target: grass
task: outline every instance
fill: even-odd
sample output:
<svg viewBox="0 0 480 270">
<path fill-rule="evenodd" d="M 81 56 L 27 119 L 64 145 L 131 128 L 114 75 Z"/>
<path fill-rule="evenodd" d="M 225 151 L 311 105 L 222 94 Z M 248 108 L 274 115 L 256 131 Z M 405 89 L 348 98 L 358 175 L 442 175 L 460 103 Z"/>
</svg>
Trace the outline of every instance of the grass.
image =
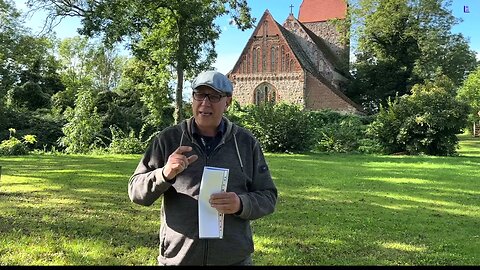
<svg viewBox="0 0 480 270">
<path fill-rule="evenodd" d="M 346 154 L 266 154 L 279 194 L 277 208 L 274 214 L 252 222 L 256 249 L 254 259 L 255 265 L 480 265 L 480 180 L 480 139 L 463 136 L 459 157 L 350 155 Z M 127 193 L 128 178 L 137 165 L 140 155 L 77 156 L 73 155 L 31 155 L 15 157 L 0 157 L 2 172 L 0 183 L 0 265 L 155 265 L 158 253 L 159 201 L 150 207 L 137 206 L 129 201 Z"/>
</svg>

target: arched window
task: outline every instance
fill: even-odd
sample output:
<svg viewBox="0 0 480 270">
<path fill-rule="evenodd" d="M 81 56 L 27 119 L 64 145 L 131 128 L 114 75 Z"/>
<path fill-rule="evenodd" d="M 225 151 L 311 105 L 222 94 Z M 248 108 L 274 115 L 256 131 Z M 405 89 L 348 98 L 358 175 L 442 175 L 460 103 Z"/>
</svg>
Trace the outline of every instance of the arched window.
<svg viewBox="0 0 480 270">
<path fill-rule="evenodd" d="M 254 99 L 255 105 L 261 105 L 266 103 L 269 102 L 275 103 L 276 101 L 276 92 L 274 88 L 271 84 L 267 83 L 262 83 L 255 89 L 254 94 Z"/>
<path fill-rule="evenodd" d="M 294 71 L 294 61 L 292 58 L 290 61 L 289 67 L 289 71 L 292 72 Z"/>
<path fill-rule="evenodd" d="M 289 64 L 290 62 L 290 56 L 287 52 L 285 59 L 285 71 L 289 72 L 291 71 L 290 68 Z"/>
<path fill-rule="evenodd" d="M 244 75 L 246 72 L 246 64 L 247 56 L 243 56 L 242 62 L 241 64 L 242 68 L 241 70 L 243 71 L 241 71 Z"/>
<path fill-rule="evenodd" d="M 276 101 L 276 91 L 272 89 L 270 92 L 270 97 L 269 101 L 273 103 L 277 102 Z"/>
<path fill-rule="evenodd" d="M 263 36 L 265 36 L 265 38 L 268 34 L 268 22 L 266 19 L 264 22 L 263 32 Z"/>
<path fill-rule="evenodd" d="M 259 88 L 255 90 L 255 105 L 265 104 L 265 92 L 263 88 Z"/>
<path fill-rule="evenodd" d="M 257 63 L 255 64 L 256 66 L 257 72 L 261 72 L 260 68 L 259 64 L 260 66 L 261 60 L 261 52 L 260 48 L 257 48 L 256 52 L 257 56 L 256 55 Z"/>
<path fill-rule="evenodd" d="M 273 46 L 271 48 L 271 61 L 270 65 L 271 63 L 270 69 L 271 67 L 271 72 L 275 72 L 276 71 L 276 67 L 277 61 L 276 63 L 277 53 L 277 47 Z"/>
<path fill-rule="evenodd" d="M 283 44 L 281 47 L 281 72 L 285 71 L 285 50 Z"/>
<path fill-rule="evenodd" d="M 257 60 L 258 62 L 257 55 L 257 48 L 254 48 L 253 51 L 252 67 L 252 72 L 255 73 L 257 72 Z"/>
</svg>

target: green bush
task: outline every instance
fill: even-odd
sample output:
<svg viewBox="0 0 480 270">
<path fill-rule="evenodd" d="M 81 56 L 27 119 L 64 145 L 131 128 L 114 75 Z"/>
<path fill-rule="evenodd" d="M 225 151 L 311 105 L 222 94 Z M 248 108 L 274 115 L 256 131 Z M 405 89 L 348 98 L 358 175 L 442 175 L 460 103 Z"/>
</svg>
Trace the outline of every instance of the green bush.
<svg viewBox="0 0 480 270">
<path fill-rule="evenodd" d="M 309 112 L 310 125 L 313 130 L 315 141 L 312 150 L 324 152 L 357 152 L 360 145 L 360 139 L 364 138 L 365 131 L 366 127 L 360 116 L 348 114 L 342 114 L 328 110 L 321 111 L 315 111 Z"/>
<path fill-rule="evenodd" d="M 24 155 L 28 153 L 29 151 L 26 145 L 27 144 L 35 144 L 37 140 L 35 135 L 30 135 L 30 134 L 23 136 L 23 142 L 12 136 L 16 133 L 16 129 L 10 128 L 8 129 L 10 138 L 7 140 L 3 140 L 0 144 L 0 155 Z"/>
<path fill-rule="evenodd" d="M 312 150 L 323 152 L 355 152 L 374 153 L 379 150 L 373 146 L 371 141 L 365 139 L 367 124 L 373 120 L 368 117 L 350 114 L 343 114 L 329 110 L 323 110 L 321 111 L 313 111 L 309 112 L 309 116 L 310 126 L 313 130 L 315 141 Z"/>
<path fill-rule="evenodd" d="M 274 104 L 268 103 L 260 106 L 250 105 L 240 110 L 230 112 L 229 116 L 240 125 L 245 127 L 251 131 L 257 138 L 262 145 L 263 149 L 268 152 L 300 152 L 310 150 L 312 139 L 312 134 L 310 129 L 307 115 L 301 110 L 299 106 L 282 103 Z"/>
<path fill-rule="evenodd" d="M 109 152 L 119 154 L 139 154 L 144 152 L 146 146 L 141 140 L 141 139 L 135 136 L 135 132 L 132 128 L 127 136 L 120 128 L 114 126 L 110 126 L 112 136 L 112 140 L 109 147 Z"/>
<path fill-rule="evenodd" d="M 15 155 L 24 155 L 28 153 L 28 150 L 25 144 L 23 143 L 18 139 L 14 137 L 11 137 L 10 139 L 2 141 L 0 145 L 0 155 L 8 156 Z"/>
<path fill-rule="evenodd" d="M 260 106 L 249 105 L 243 108 L 237 102 L 233 102 L 226 115 L 230 120 L 249 129 L 259 140 L 262 144 L 265 150 L 269 152 L 300 152 L 304 151 L 339 152 L 352 152 L 375 153 L 380 152 L 378 144 L 370 139 L 366 139 L 366 131 L 367 125 L 374 120 L 370 117 L 348 114 L 342 114 L 331 110 L 313 111 L 302 111 L 298 106 L 281 103 L 276 105 L 268 104 Z"/>
<path fill-rule="evenodd" d="M 48 109 L 40 109 L 33 111 L 29 111 L 22 108 L 8 108 L 4 113 L 5 118 L 0 119 L 0 141 L 5 140 L 9 138 L 8 129 L 10 127 L 15 127 L 17 136 L 19 138 L 28 134 L 35 134 L 37 138 L 37 142 L 33 145 L 28 145 L 33 149 L 44 149 L 54 147 L 58 147 L 57 140 L 63 135 L 62 128 L 66 121 L 64 120 L 62 115 L 56 116 L 52 116 Z"/>
<path fill-rule="evenodd" d="M 462 133 L 467 123 L 467 117 L 469 106 L 464 102 L 460 101 L 455 98 L 455 91 L 452 83 L 447 79 L 442 77 L 433 82 L 428 82 L 424 85 L 415 85 L 412 90 L 412 95 L 396 98 L 394 102 L 390 102 L 387 108 L 382 107 L 376 119 L 369 127 L 369 132 L 376 140 L 380 142 L 386 153 L 405 152 L 409 154 L 446 155 L 454 155 L 458 146 L 458 139 L 456 135 Z"/>
</svg>

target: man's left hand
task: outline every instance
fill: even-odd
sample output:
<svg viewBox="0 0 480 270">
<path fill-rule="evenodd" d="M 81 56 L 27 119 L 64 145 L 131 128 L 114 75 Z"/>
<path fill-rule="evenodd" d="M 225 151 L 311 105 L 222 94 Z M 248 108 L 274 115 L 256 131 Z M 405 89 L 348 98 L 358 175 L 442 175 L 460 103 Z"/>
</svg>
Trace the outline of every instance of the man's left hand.
<svg viewBox="0 0 480 270">
<path fill-rule="evenodd" d="M 217 210 L 219 212 L 225 214 L 233 214 L 239 211 L 241 206 L 240 198 L 238 196 L 235 192 L 221 192 L 223 193 L 218 193 L 212 194 L 209 201 L 211 206 Z"/>
</svg>

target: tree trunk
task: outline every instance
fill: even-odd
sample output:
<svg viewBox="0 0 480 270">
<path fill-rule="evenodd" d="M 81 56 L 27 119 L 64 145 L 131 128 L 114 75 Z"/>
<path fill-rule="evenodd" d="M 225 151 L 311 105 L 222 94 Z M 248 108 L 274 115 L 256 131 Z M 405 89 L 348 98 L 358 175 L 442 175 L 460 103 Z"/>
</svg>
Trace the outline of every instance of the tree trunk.
<svg viewBox="0 0 480 270">
<path fill-rule="evenodd" d="M 179 65 L 177 68 L 177 83 L 176 96 L 175 103 L 174 120 L 175 124 L 177 124 L 183 120 L 183 86 L 184 72 L 183 68 Z"/>
</svg>

